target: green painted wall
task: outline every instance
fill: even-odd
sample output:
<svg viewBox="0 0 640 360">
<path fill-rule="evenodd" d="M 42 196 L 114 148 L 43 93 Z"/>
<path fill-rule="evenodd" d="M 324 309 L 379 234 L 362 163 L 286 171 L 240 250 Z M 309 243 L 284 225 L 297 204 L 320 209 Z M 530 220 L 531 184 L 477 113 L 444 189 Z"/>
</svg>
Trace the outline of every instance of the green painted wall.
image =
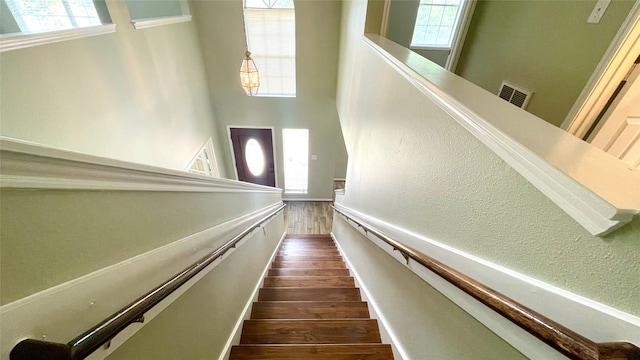
<svg viewBox="0 0 640 360">
<path fill-rule="evenodd" d="M 0 0 L 0 34 L 7 34 L 20 32 L 20 28 L 11 14 L 11 12 L 4 0 Z"/>
<path fill-rule="evenodd" d="M 127 8 L 132 19 L 141 19 L 161 17 L 176 16 L 182 15 L 181 6 L 179 0 L 146 1 L 134 0 L 126 0 Z"/>
<path fill-rule="evenodd" d="M 340 50 L 353 49 L 351 55 L 357 62 L 345 57 L 341 62 L 340 86 L 355 88 L 359 91 L 339 91 L 338 107 L 349 153 L 346 187 L 343 205 L 512 270 L 634 315 L 640 315 L 640 261 L 640 218 L 605 237 L 593 236 L 464 128 L 444 110 L 398 73 L 362 41 L 365 9 L 350 16 L 350 21 L 363 24 L 344 35 Z"/>
<path fill-rule="evenodd" d="M 365 27 L 365 33 L 380 34 L 381 29 L 385 3 L 383 0 L 368 0 L 367 5 L 367 13 Z"/>
<path fill-rule="evenodd" d="M 563 1 L 553 0 L 537 1 L 521 0 L 517 1 L 481 0 L 477 5 L 457 68 L 456 73 L 492 93 L 497 93 L 503 79 L 535 92 L 526 110 L 558 127 L 562 123 L 633 5 L 633 0 L 616 0 L 612 1 L 599 24 L 589 24 L 585 22 L 597 1 Z"/>
<path fill-rule="evenodd" d="M 405 47 L 409 48 L 413 34 L 413 30 L 415 26 L 416 18 L 420 1 L 418 0 L 392 0 L 390 8 L 387 38 Z"/>
<path fill-rule="evenodd" d="M 218 126 L 217 131 L 225 135 L 227 125 L 256 126 L 274 126 L 275 132 L 277 187 L 284 187 L 282 151 L 282 128 L 308 128 L 310 132 L 310 155 L 317 154 L 317 160 L 309 162 L 309 191 L 306 198 L 331 199 L 335 163 L 346 154 L 332 143 L 339 137 L 339 125 L 335 102 L 336 81 L 341 2 L 337 1 L 295 1 L 296 21 L 297 92 L 296 98 L 256 97 L 247 97 L 239 84 L 238 71 L 246 47 L 242 23 L 242 0 L 226 1 L 197 1 L 193 3 L 193 14 L 197 24 Z M 222 156 L 225 160 L 227 174 L 234 174 L 232 157 L 226 136 L 220 136 L 220 143 L 223 149 Z M 302 198 L 302 194 L 295 197 Z"/>
<path fill-rule="evenodd" d="M 218 359 L 224 350 L 226 343 L 243 311 L 245 305 L 251 298 L 252 292 L 258 283 L 262 281 L 261 276 L 285 229 L 282 212 L 264 227 L 266 236 L 260 231 L 249 239 L 196 284 L 106 359 L 112 360 L 141 359 L 173 360 L 178 359 Z"/>
<path fill-rule="evenodd" d="M 278 202 L 280 194 L 223 193 L 107 191 L 64 191 L 42 190 L 38 191 L 4 190 L 0 194 L 0 248 L 0 265 L 1 303 L 5 304 L 159 247 L 248 213 Z"/>
<path fill-rule="evenodd" d="M 211 101 L 195 24 L 190 22 L 138 30 L 132 27 L 126 5 L 123 1 L 109 0 L 107 4 L 117 28 L 117 33 L 96 36 L 0 53 L 0 86 L 0 103 L 1 135 L 84 153 L 122 160 L 183 170 L 209 137 L 217 138 Z M 222 152 L 216 143 L 215 153 Z"/>
<path fill-rule="evenodd" d="M 409 49 L 413 35 L 415 24 L 420 0 L 391 0 L 387 38 Z M 411 50 L 443 67 L 446 65 L 450 50 L 414 49 Z M 367 22 L 369 21 L 368 14 L 367 15 Z"/>
</svg>

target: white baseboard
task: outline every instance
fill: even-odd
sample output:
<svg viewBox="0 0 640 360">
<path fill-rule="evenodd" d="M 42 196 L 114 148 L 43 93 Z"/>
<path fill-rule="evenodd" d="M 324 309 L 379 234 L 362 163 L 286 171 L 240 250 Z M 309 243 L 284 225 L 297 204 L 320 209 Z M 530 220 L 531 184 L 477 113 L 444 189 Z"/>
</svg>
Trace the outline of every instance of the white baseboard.
<svg viewBox="0 0 640 360">
<path fill-rule="evenodd" d="M 369 309 L 370 317 L 377 320 L 378 322 L 381 339 L 383 343 L 391 345 L 393 354 L 395 360 L 399 360 L 410 359 L 396 344 L 398 343 L 392 331 L 389 331 L 388 319 L 379 310 L 379 308 L 374 298 L 370 294 L 369 290 L 365 283 L 361 281 L 359 274 L 355 270 L 339 243 L 336 239 L 333 233 L 330 234 L 336 244 L 346 263 L 350 273 L 353 276 L 356 287 L 362 290 L 361 294 L 364 302 L 366 301 Z"/>
<path fill-rule="evenodd" d="M 230 335 L 224 348 L 220 355 L 219 360 L 224 360 L 229 358 L 230 353 L 232 346 L 239 344 L 243 322 L 250 318 L 253 303 L 257 301 L 259 289 L 262 287 L 263 281 L 277 253 L 280 246 L 286 235 L 286 231 L 281 237 L 270 258 L 253 290 L 252 295 L 245 305 L 242 313 L 235 325 L 233 330 Z"/>
<path fill-rule="evenodd" d="M 148 291 L 161 284 L 174 275 L 229 240 L 229 234 L 238 233 L 281 205 L 279 202 L 248 214 L 186 237 L 182 239 L 64 283 L 31 295 L 0 307 L 0 358 L 8 360 L 10 350 L 21 340 L 29 338 L 61 343 L 66 343 Z M 236 249 L 230 249 L 227 253 L 207 267 L 151 310 L 145 314 L 145 324 L 132 324 L 112 340 L 109 350 L 102 348 L 91 355 L 88 359 L 102 359 L 106 357 L 215 267 Z M 241 246 L 261 228 L 257 228 L 238 243 L 237 247 Z"/>
<path fill-rule="evenodd" d="M 582 335 L 598 343 L 626 341 L 640 345 L 640 318 L 609 306 L 556 287 L 448 246 L 336 203 L 336 208 L 394 239 L 417 249 L 439 261 L 465 274 L 469 275 L 474 279 Z M 483 306 L 476 308 L 461 291 L 415 262 L 411 262 L 407 267 L 464 309 L 481 322 L 508 341 L 509 327 L 500 329 L 494 312 Z M 400 262 L 406 264 L 403 258 L 388 245 L 372 235 L 364 234 L 354 223 L 348 222 L 358 231 Z"/>
</svg>

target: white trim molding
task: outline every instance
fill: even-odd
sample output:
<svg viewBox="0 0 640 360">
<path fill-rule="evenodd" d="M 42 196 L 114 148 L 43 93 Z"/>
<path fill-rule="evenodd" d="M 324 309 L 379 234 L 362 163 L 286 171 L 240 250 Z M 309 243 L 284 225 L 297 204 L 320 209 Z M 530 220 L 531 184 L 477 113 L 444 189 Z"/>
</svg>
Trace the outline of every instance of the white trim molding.
<svg viewBox="0 0 640 360">
<path fill-rule="evenodd" d="M 116 32 L 116 24 L 105 24 L 96 26 L 37 33 L 20 33 L 0 35 L 0 52 L 20 49 L 40 45 L 81 38 L 105 34 Z"/>
<path fill-rule="evenodd" d="M 440 262 L 507 296 L 541 314 L 598 343 L 628 341 L 637 344 L 640 338 L 640 318 L 630 314 L 519 273 L 405 229 L 337 203 L 336 208 L 367 226 L 420 251 Z M 540 351 L 544 352 L 551 349 L 542 343 L 537 344 L 537 340 L 527 339 L 526 332 L 445 280 L 413 261 L 408 262 L 396 251 L 391 246 L 336 213 L 334 222 L 345 221 L 362 235 L 370 240 L 383 250 L 501 337 L 529 357 L 534 358 L 549 358 L 549 356 L 540 356 Z"/>
<path fill-rule="evenodd" d="M 282 194 L 282 189 L 231 180 L 198 175 L 180 171 L 133 163 L 63 150 L 0 136 L 0 188 L 5 189 L 40 189 L 150 191 L 211 192 L 252 192 Z"/>
<path fill-rule="evenodd" d="M 512 106 L 496 96 L 451 73 L 392 41 L 376 35 L 366 35 L 364 43 L 424 94 L 437 104 L 462 126 L 501 158 L 593 235 L 605 235 L 630 222 L 634 216 L 640 213 L 640 172 L 632 170 L 624 163 L 535 116 L 519 108 Z"/>
<path fill-rule="evenodd" d="M 143 29 L 153 27 L 173 24 L 191 21 L 193 17 L 190 15 L 181 15 L 177 16 L 173 16 L 156 18 L 141 19 L 135 20 L 130 20 L 135 29 Z"/>
</svg>

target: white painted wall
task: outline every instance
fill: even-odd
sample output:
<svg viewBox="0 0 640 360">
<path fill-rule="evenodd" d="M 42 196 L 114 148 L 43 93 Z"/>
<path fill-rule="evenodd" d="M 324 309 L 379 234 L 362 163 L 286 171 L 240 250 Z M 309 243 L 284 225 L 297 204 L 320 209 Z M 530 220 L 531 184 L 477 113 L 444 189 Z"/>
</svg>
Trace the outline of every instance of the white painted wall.
<svg viewBox="0 0 640 360">
<path fill-rule="evenodd" d="M 381 250 L 378 246 L 361 234 L 340 215 L 334 215 L 333 233 L 343 254 L 366 296 L 370 307 L 374 308 L 381 324 L 388 331 L 400 356 L 406 360 L 415 359 L 528 359 L 498 336 L 435 289 L 427 284 L 401 263 Z"/>
<path fill-rule="evenodd" d="M 603 238 L 591 235 L 478 140 L 454 121 L 450 115 L 423 94 L 362 42 L 366 1 L 344 2 L 340 66 L 338 84 L 338 108 L 349 155 L 346 190 L 342 203 L 346 206 L 514 271 L 626 312 L 636 317 L 640 314 L 640 282 L 640 264 L 636 255 L 640 252 L 640 225 L 637 218 L 630 224 Z"/>
<path fill-rule="evenodd" d="M 210 253 L 282 205 L 278 189 L 99 158 L 3 141 L 2 164 L 3 172 L 0 207 L 0 291 L 1 295 L 0 318 L 0 357 L 5 359 L 15 344 L 25 338 L 40 339 L 60 343 L 66 343 Z M 190 346 L 197 353 L 223 353 L 229 339 L 284 232 L 283 214 L 279 213 L 264 226 L 246 237 L 237 247 L 218 260 L 196 277 L 177 291 L 194 286 L 183 295 L 189 300 L 184 300 L 175 293 L 145 315 L 143 334 L 159 330 L 163 335 L 162 344 L 169 346 L 177 339 L 186 344 L 174 330 L 177 323 L 171 321 L 169 326 L 151 320 L 156 316 L 165 320 L 177 311 L 180 318 L 199 317 L 211 320 L 200 323 L 202 334 L 216 334 L 205 341 L 200 337 L 188 337 L 202 347 Z M 117 337 L 109 350 L 102 351 L 95 359 L 102 359 L 142 326 L 134 325 Z M 188 304 L 187 309 L 171 305 L 168 315 L 159 312 L 175 300 L 179 304 Z M 200 355 L 184 357 L 198 359 Z M 159 354 L 148 358 L 162 358 Z"/>
<path fill-rule="evenodd" d="M 206 79 L 205 68 L 194 22 L 189 22 L 137 30 L 132 27 L 126 4 L 121 0 L 106 0 L 113 22 L 118 25 L 115 33 L 26 48 L 1 53 L 0 84 L 0 115 L 2 122 L 1 135 L 83 153 L 179 170 L 183 170 L 209 137 L 217 140 L 213 111 Z M 216 154 L 221 153 L 221 148 L 214 143 Z"/>
</svg>

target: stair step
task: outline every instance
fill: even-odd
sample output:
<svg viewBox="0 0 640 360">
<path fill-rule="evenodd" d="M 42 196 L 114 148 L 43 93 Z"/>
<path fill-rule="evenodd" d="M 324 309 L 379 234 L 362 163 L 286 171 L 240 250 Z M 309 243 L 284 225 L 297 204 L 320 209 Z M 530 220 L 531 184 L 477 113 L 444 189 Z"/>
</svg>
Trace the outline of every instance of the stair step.
<svg viewBox="0 0 640 360">
<path fill-rule="evenodd" d="M 346 268 L 345 262 L 341 261 L 320 261 L 322 260 L 308 261 L 301 260 L 299 261 L 273 261 L 271 269 L 278 268 Z"/>
<path fill-rule="evenodd" d="M 337 344 L 360 343 L 381 343 L 377 321 L 372 319 L 304 320 L 273 320 L 245 320 L 239 344 Z"/>
<path fill-rule="evenodd" d="M 305 268 L 293 269 L 278 268 L 274 269 L 269 269 L 268 276 L 350 276 L 349 270 L 345 268 L 341 269 L 303 269 Z"/>
<path fill-rule="evenodd" d="M 313 251 L 291 250 L 287 250 L 285 251 L 280 251 L 276 253 L 276 257 L 282 257 L 297 256 L 301 257 L 303 256 L 317 258 L 323 258 L 338 257 L 343 258 L 337 250 L 325 251 L 319 250 L 321 251 Z"/>
<path fill-rule="evenodd" d="M 313 276 L 309 277 L 305 276 L 283 276 L 273 277 L 269 276 L 264 278 L 264 287 L 267 288 L 296 287 L 304 287 L 306 288 L 311 287 L 340 288 L 355 287 L 354 279 L 350 276 Z"/>
<path fill-rule="evenodd" d="M 326 239 L 333 240 L 330 234 L 288 234 L 285 236 L 285 240 L 290 239 Z"/>
<path fill-rule="evenodd" d="M 280 245 L 280 250 L 290 251 L 295 250 L 303 250 L 307 251 L 322 250 L 337 250 L 336 244 L 331 243 L 315 244 L 303 243 L 284 243 Z"/>
<path fill-rule="evenodd" d="M 260 288 L 258 299 L 260 301 L 361 301 L 360 289 L 356 288 Z"/>
<path fill-rule="evenodd" d="M 343 258 L 339 255 L 313 255 L 309 256 L 291 255 L 286 255 L 284 256 L 278 255 L 274 257 L 274 262 L 291 261 L 343 261 Z"/>
<path fill-rule="evenodd" d="M 344 302 L 297 301 L 260 301 L 254 303 L 252 307 L 251 319 L 329 319 L 352 318 L 369 318 L 369 313 L 367 303 L 362 301 Z"/>
<path fill-rule="evenodd" d="M 292 360 L 306 359 L 315 360 L 393 360 L 393 355 L 390 345 L 384 344 L 344 344 L 340 345 L 247 345 L 233 346 L 230 355 L 230 360 L 262 360 L 269 359 Z"/>
<path fill-rule="evenodd" d="M 296 255 L 300 256 L 307 255 L 340 255 L 339 251 L 335 247 L 331 248 L 325 248 L 301 249 L 300 248 L 292 249 L 294 248 L 288 249 L 281 248 L 278 252 L 278 254 L 289 255 Z"/>
</svg>

